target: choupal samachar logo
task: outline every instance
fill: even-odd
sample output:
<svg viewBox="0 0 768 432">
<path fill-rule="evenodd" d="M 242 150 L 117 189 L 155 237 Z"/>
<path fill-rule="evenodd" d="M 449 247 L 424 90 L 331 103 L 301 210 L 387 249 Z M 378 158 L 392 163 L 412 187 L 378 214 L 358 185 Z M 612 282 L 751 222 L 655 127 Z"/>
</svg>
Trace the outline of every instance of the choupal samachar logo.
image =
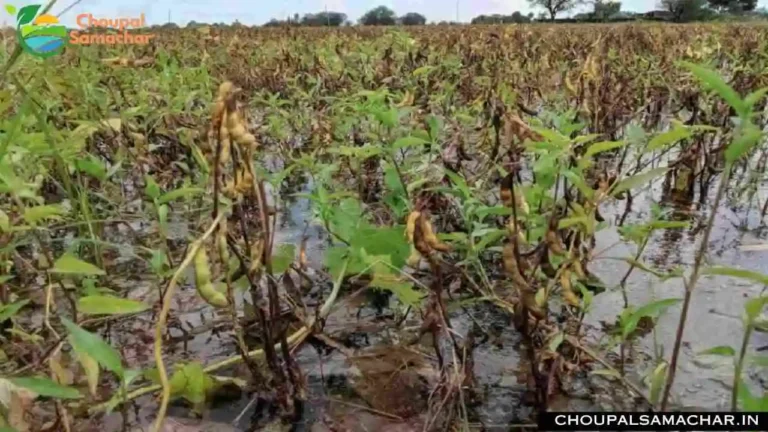
<svg viewBox="0 0 768 432">
<path fill-rule="evenodd" d="M 60 53 L 64 48 L 67 42 L 68 34 L 68 30 L 66 26 L 60 24 L 58 18 L 52 15 L 45 13 L 39 14 L 42 5 L 31 5 L 25 6 L 17 10 L 15 6 L 8 4 L 4 6 L 8 13 L 15 16 L 16 20 L 17 37 L 22 48 L 27 52 L 33 55 L 44 58 Z"/>
</svg>

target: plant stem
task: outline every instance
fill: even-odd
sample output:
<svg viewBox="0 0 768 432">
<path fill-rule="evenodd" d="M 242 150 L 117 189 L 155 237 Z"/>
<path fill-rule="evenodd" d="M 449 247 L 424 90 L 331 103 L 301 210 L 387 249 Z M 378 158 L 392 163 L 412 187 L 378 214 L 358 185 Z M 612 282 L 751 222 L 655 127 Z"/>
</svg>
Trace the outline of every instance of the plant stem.
<svg viewBox="0 0 768 432">
<path fill-rule="evenodd" d="M 733 381 L 731 400 L 731 411 L 733 412 L 737 411 L 738 405 L 738 395 L 742 372 L 749 342 L 753 329 L 753 324 L 749 323 L 746 327 L 742 342 L 738 360 L 735 366 Z"/>
<path fill-rule="evenodd" d="M 226 213 L 222 212 L 213 222 L 204 234 L 192 244 L 188 253 L 170 280 L 162 300 L 162 306 L 155 329 L 154 354 L 157 369 L 162 391 L 161 396 L 161 401 L 156 420 L 151 430 L 154 432 L 161 432 L 170 397 L 171 389 L 162 355 L 163 339 L 163 335 L 168 315 L 170 310 L 171 302 L 178 280 L 186 269 L 192 262 L 199 249 L 204 246 L 206 239 L 212 235 L 224 217 Z"/>
<path fill-rule="evenodd" d="M 699 277 L 701 268 L 708 245 L 718 208 L 726 190 L 730 177 L 732 164 L 726 164 L 723 177 L 717 191 L 710 216 L 709 216 L 702 240 L 696 254 L 694 266 L 692 273 L 685 286 L 685 294 L 678 326 L 666 384 L 663 394 L 661 405 L 661 410 L 664 411 L 667 406 L 671 390 L 673 385 L 688 312 L 693 292 Z"/>
<path fill-rule="evenodd" d="M 314 330 L 315 324 L 324 320 L 330 312 L 337 298 L 349 264 L 349 258 L 346 258 L 342 265 L 341 271 L 335 282 L 331 293 L 322 306 L 318 315 L 313 317 L 298 330 L 287 337 L 287 343 L 292 346 L 298 345 L 306 339 Z M 238 354 L 205 367 L 204 372 L 211 373 L 224 368 L 238 364 L 244 358 Z M 119 403 L 124 403 L 128 401 L 159 390 L 164 390 L 163 384 L 159 385 L 151 385 L 134 390 L 128 393 L 126 397 Z M 89 409 L 89 413 L 93 414 L 109 409 L 111 404 L 110 402 L 105 402 Z M 260 348 L 247 353 L 247 357 L 251 359 L 255 359 L 264 355 L 264 349 Z M 161 382 L 164 375 L 167 384 L 167 376 L 163 367 L 162 369 Z M 162 363 L 158 363 L 158 372 L 160 373 Z M 274 349 L 276 350 L 280 348 L 280 344 L 275 344 Z M 214 222 L 212 226 L 216 226 L 218 222 Z M 160 415 L 158 412 L 158 420 Z"/>
</svg>

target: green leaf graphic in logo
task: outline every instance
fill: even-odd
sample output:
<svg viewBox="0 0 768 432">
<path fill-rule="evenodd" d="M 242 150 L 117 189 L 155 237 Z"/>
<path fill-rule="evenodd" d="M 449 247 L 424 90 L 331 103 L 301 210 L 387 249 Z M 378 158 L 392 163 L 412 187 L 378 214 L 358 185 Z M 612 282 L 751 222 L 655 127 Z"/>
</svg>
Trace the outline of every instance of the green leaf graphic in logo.
<svg viewBox="0 0 768 432">
<path fill-rule="evenodd" d="M 17 16 L 17 26 L 21 27 L 20 26 L 28 24 L 33 21 L 37 14 L 41 6 L 42 5 L 29 5 L 20 9 Z"/>
<path fill-rule="evenodd" d="M 15 6 L 10 4 L 6 4 L 5 6 L 5 10 L 11 15 L 15 15 L 16 13 L 16 8 Z"/>
<path fill-rule="evenodd" d="M 40 11 L 41 5 L 28 5 L 20 9 L 16 15 L 17 27 L 17 37 L 22 48 L 27 52 L 38 57 L 46 58 L 60 53 L 66 44 L 68 37 L 68 31 L 66 27 L 60 24 L 58 18 L 49 14 L 43 13 L 38 16 Z M 15 11 L 15 7 L 5 7 L 8 12 Z"/>
</svg>

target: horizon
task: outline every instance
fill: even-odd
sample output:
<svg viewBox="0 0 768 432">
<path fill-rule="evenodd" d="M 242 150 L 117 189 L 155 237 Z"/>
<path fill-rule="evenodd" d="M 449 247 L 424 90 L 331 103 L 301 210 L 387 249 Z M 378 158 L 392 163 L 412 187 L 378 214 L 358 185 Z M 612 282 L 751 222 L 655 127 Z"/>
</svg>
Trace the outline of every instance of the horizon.
<svg viewBox="0 0 768 432">
<path fill-rule="evenodd" d="M 452 7 L 445 7 L 447 2 L 436 0 L 386 0 L 382 1 L 366 0 L 297 0 L 262 4 L 258 11 L 243 0 L 221 0 L 213 10 L 202 0 L 155 0 L 132 1 L 120 0 L 105 2 L 84 0 L 56 4 L 49 13 L 59 17 L 60 22 L 68 27 L 77 27 L 75 20 L 78 14 L 91 13 L 97 18 L 124 18 L 137 17 L 144 12 L 148 26 L 165 24 L 171 22 L 183 27 L 192 21 L 208 24 L 232 24 L 236 21 L 248 26 L 263 25 L 272 19 L 283 20 L 296 14 L 301 15 L 326 11 L 345 13 L 349 21 L 355 23 L 365 12 L 378 6 L 385 6 L 395 11 L 398 17 L 410 12 L 419 13 L 427 18 L 427 22 L 454 21 L 468 24 L 471 19 L 480 15 L 508 15 L 516 11 L 526 14 L 530 12 L 536 15 L 544 9 L 531 7 L 527 0 L 478 0 L 474 1 L 460 0 L 450 3 Z M 640 13 L 660 9 L 657 0 L 631 0 L 622 3 L 621 11 Z M 565 13 L 559 14 L 560 18 L 572 17 L 576 14 L 591 10 L 591 5 L 583 5 Z M 41 2 L 24 0 L 16 2 L 6 2 L 19 8 L 31 4 L 41 4 Z M 13 26 L 13 18 L 6 13 L 1 21 L 3 27 Z M 758 0 L 757 8 L 768 7 L 768 0 Z"/>
</svg>

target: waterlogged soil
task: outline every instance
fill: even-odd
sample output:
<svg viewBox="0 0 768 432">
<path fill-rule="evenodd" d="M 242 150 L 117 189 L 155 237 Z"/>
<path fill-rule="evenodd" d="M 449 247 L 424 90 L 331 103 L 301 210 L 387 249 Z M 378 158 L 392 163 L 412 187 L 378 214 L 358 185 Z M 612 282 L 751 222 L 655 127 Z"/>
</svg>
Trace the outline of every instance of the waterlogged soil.
<svg viewBox="0 0 768 432">
<path fill-rule="evenodd" d="M 356 430 L 410 431 L 423 429 L 430 397 L 436 381 L 432 346 L 426 339 L 402 349 L 400 344 L 414 337 L 421 323 L 414 312 L 396 326 L 393 320 L 398 303 L 394 299 L 350 291 L 326 321 L 325 332 L 342 350 L 314 340 L 301 346 L 294 352 L 307 384 L 307 399 L 302 415 L 293 426 L 295 431 Z M 674 405 L 687 409 L 725 409 L 729 403 L 733 373 L 731 362 L 696 355 L 707 348 L 722 345 L 739 346 L 743 332 L 740 318 L 746 298 L 758 296 L 764 288 L 732 278 L 705 276 L 698 281 L 688 318 L 673 396 Z M 490 430 L 527 425 L 534 408 L 527 380 L 530 367 L 520 334 L 514 328 L 508 314 L 487 303 L 471 303 L 450 313 L 452 323 L 459 334 L 466 334 L 474 323 L 480 323 L 484 336 L 479 338 L 474 353 L 475 397 L 468 403 L 470 426 Z M 186 282 L 177 293 L 169 326 L 178 343 L 164 348 L 167 365 L 182 361 L 199 361 L 206 365 L 237 352 L 230 332 L 216 330 L 226 326 L 210 307 L 200 301 L 192 285 Z M 611 226 L 597 234 L 595 251 L 603 251 L 589 267 L 610 289 L 594 298 L 593 305 L 585 320 L 587 344 L 603 354 L 604 325 L 613 323 L 625 305 L 619 284 L 629 265 L 615 258 L 634 257 L 635 248 L 621 241 L 615 226 L 624 210 L 624 201 L 600 210 Z M 760 229 L 759 212 L 740 206 L 721 206 L 708 245 L 709 264 L 731 266 L 763 272 L 768 252 L 741 250 L 740 245 L 767 244 L 768 230 Z M 184 403 L 172 403 L 164 430 L 180 432 L 273 430 L 274 425 L 264 426 L 264 407 L 257 404 L 250 393 L 236 393 L 215 401 L 198 419 Z M 642 259 L 661 269 L 692 265 L 716 185 L 714 181 L 701 205 L 700 192 L 694 202 L 676 204 L 691 223 L 690 229 L 658 231 L 648 246 Z M 550 403 L 551 409 L 576 410 L 623 410 L 639 408 L 638 400 L 611 379 L 578 371 L 562 381 L 562 391 Z M 300 199 L 285 203 L 277 225 L 276 243 L 299 244 L 306 234 L 309 268 L 321 268 L 328 239 L 321 227 L 306 223 L 311 217 L 308 200 Z M 639 384 L 655 364 L 654 355 L 670 358 L 681 307 L 673 307 L 660 317 L 654 331 L 638 339 L 628 351 L 627 378 Z M 151 366 L 154 316 L 147 314 L 112 325 L 110 335 L 129 365 Z M 683 297 L 684 287 L 680 278 L 661 282 L 653 276 L 635 269 L 625 285 L 630 304 L 640 305 L 659 299 Z M 146 429 L 156 414 L 157 401 L 153 395 L 138 398 L 128 411 L 128 423 L 137 431 Z M 661 180 L 636 197 L 628 220 L 647 220 L 651 202 L 661 197 Z M 132 281 L 131 297 L 151 301 L 157 298 L 157 288 Z M 122 413 L 112 413 L 97 430 L 123 430 Z M 768 387 L 768 382 L 754 370 L 746 370 L 747 380 L 755 390 Z M 768 334 L 754 333 L 749 349 L 768 346 Z M 313 306 L 328 284 L 318 284 L 304 301 Z M 172 230 L 179 239 L 186 237 L 186 224 L 177 223 Z M 244 369 L 235 368 L 221 374 L 248 377 Z M 767 188 L 757 192 L 761 202 L 768 198 Z M 618 350 L 603 355 L 610 361 L 618 357 Z"/>
</svg>

